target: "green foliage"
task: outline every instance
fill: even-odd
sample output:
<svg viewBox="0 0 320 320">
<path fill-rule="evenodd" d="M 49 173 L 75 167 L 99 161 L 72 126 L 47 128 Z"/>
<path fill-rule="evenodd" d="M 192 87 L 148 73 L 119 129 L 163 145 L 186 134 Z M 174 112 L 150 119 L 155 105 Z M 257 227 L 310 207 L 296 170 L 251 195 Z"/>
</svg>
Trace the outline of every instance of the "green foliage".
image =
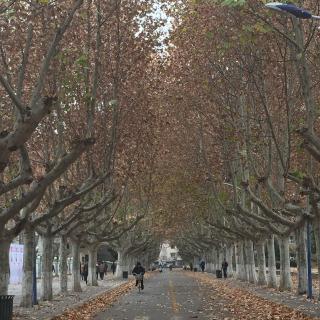
<svg viewBox="0 0 320 320">
<path fill-rule="evenodd" d="M 218 2 L 221 2 L 222 5 L 231 6 L 235 7 L 236 6 L 241 6 L 245 4 L 246 2 L 246 0 L 223 0 Z"/>
<path fill-rule="evenodd" d="M 304 172 L 303 174 L 303 172 L 299 170 L 296 170 L 291 173 L 294 177 L 300 178 L 298 179 L 302 179 L 306 176 Z"/>
<path fill-rule="evenodd" d="M 76 59 L 75 63 L 80 66 L 85 67 L 89 66 L 88 65 L 88 59 L 87 55 L 83 53 L 83 55 L 82 53 L 78 59 Z"/>
</svg>

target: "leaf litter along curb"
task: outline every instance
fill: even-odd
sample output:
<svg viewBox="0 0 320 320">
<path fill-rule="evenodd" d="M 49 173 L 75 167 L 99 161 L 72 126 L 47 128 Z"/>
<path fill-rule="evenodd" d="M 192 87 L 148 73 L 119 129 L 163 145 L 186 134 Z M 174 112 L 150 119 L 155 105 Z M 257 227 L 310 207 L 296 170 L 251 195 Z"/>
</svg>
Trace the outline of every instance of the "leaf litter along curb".
<svg viewBox="0 0 320 320">
<path fill-rule="evenodd" d="M 285 306 L 254 295 L 254 294 L 243 289 L 231 287 L 222 279 L 215 279 L 208 275 L 199 273 L 188 273 L 189 276 L 198 280 L 202 286 L 204 286 L 209 289 L 213 287 L 216 288 L 215 295 L 208 296 L 207 303 L 208 310 L 210 308 L 210 304 L 214 304 L 214 300 L 220 297 L 227 301 L 225 308 L 235 317 L 231 318 L 226 318 L 223 320 L 253 320 L 251 319 L 260 320 L 314 320 L 319 318 L 310 317 L 298 311 Z"/>
<path fill-rule="evenodd" d="M 74 309 L 70 309 L 58 316 L 51 318 L 53 320 L 83 320 L 92 319 L 93 316 L 99 312 L 104 310 L 111 306 L 116 301 L 123 295 L 131 290 L 134 286 L 134 281 L 130 281 L 123 284 L 111 290 L 107 291 L 100 295 L 84 303 L 80 306 Z"/>
<path fill-rule="evenodd" d="M 107 291 L 95 297 L 84 303 L 80 306 L 73 309 L 70 309 L 59 315 L 50 319 L 53 320 L 88 320 L 93 318 L 97 313 L 105 310 L 112 306 L 114 302 L 116 302 L 122 296 L 127 293 L 133 288 L 135 287 L 135 281 L 133 280 L 125 283 L 113 289 Z M 152 276 L 152 272 L 145 275 L 146 280 Z"/>
</svg>

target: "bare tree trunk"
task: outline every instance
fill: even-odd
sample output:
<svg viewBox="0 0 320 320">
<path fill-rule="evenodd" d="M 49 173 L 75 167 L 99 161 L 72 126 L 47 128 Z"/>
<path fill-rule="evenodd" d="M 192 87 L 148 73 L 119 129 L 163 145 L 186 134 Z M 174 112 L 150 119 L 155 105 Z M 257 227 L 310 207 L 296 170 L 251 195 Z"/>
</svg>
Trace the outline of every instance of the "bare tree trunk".
<svg viewBox="0 0 320 320">
<path fill-rule="evenodd" d="M 98 283 L 96 273 L 97 254 L 97 247 L 96 245 L 94 246 L 89 247 L 89 253 L 88 272 L 88 285 L 94 286 L 98 286 Z"/>
<path fill-rule="evenodd" d="M 124 254 L 120 251 L 118 251 L 118 264 L 116 272 L 116 276 L 118 277 L 122 277 L 123 273 L 123 271 L 128 271 L 126 272 L 130 273 L 130 257 L 129 257 L 125 254 Z"/>
<path fill-rule="evenodd" d="M 272 235 L 268 238 L 267 242 L 268 254 L 268 287 L 273 288 L 277 288 L 277 284 L 276 265 L 275 252 L 274 239 L 274 235 Z"/>
<path fill-rule="evenodd" d="M 249 282 L 252 283 L 256 284 L 257 282 L 257 276 L 256 271 L 254 258 L 253 243 L 251 240 L 246 240 L 244 245 L 245 247 L 246 262 L 247 276 Z"/>
<path fill-rule="evenodd" d="M 261 285 L 265 285 L 267 284 L 266 269 L 265 250 L 265 241 L 263 240 L 261 241 L 259 241 L 256 245 L 257 254 L 258 272 L 258 284 Z"/>
<path fill-rule="evenodd" d="M 228 275 L 229 277 L 233 277 L 233 272 L 234 274 L 233 267 L 233 250 L 234 250 L 233 246 L 231 246 L 227 248 L 226 256 L 226 260 L 228 264 Z"/>
<path fill-rule="evenodd" d="M 4 238 L 0 239 L 0 295 L 7 295 L 8 293 L 8 288 L 10 276 L 9 258 L 9 254 L 11 239 L 2 239 Z"/>
<path fill-rule="evenodd" d="M 219 268 L 218 261 L 219 260 L 218 255 L 218 251 L 215 247 L 212 251 L 213 259 L 213 271 L 215 274 L 216 270 L 220 269 Z"/>
<path fill-rule="evenodd" d="M 279 289 L 282 290 L 291 290 L 292 288 L 292 282 L 290 266 L 289 255 L 289 237 L 280 237 L 278 238 L 280 250 L 280 268 L 281 266 L 280 273 L 280 284 Z"/>
<path fill-rule="evenodd" d="M 43 250 L 43 254 L 42 275 L 41 282 L 42 296 L 42 300 L 46 301 L 50 301 L 53 297 L 52 287 L 53 273 L 52 275 L 53 253 L 53 238 L 50 236 L 42 236 Z"/>
<path fill-rule="evenodd" d="M 67 254 L 68 256 L 67 249 L 67 240 L 65 236 L 61 236 L 60 238 L 59 257 L 59 272 L 60 270 L 59 277 L 60 289 L 61 293 L 66 293 L 68 290 L 68 277 L 67 272 L 68 268 L 67 263 Z"/>
<path fill-rule="evenodd" d="M 247 280 L 247 278 L 245 270 L 244 259 L 243 246 L 243 242 L 241 241 L 237 243 L 236 244 L 235 248 L 236 262 L 236 278 L 240 280 L 245 281 Z"/>
<path fill-rule="evenodd" d="M 297 257 L 298 279 L 298 283 L 297 294 L 302 295 L 306 293 L 307 291 L 307 255 L 306 240 L 307 236 L 306 231 L 306 224 L 304 224 L 303 227 L 296 230 L 296 245 Z"/>
<path fill-rule="evenodd" d="M 27 308 L 31 308 L 33 305 L 32 293 L 33 291 L 33 268 L 34 248 L 35 244 L 34 242 L 35 238 L 34 229 L 25 229 L 23 236 L 24 247 L 23 258 L 23 269 L 22 290 L 22 294 L 20 306 Z"/>
<path fill-rule="evenodd" d="M 77 292 L 82 292 L 82 290 L 80 282 L 80 245 L 79 241 L 71 239 L 71 248 L 73 261 L 72 262 L 72 291 Z"/>
</svg>

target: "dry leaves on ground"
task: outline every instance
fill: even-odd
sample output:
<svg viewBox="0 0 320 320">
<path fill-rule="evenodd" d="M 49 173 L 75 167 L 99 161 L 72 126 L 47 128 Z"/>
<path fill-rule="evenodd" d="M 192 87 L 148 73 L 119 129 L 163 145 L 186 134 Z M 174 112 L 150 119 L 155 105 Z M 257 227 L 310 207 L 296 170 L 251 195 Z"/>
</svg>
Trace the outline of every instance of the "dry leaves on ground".
<svg viewBox="0 0 320 320">
<path fill-rule="evenodd" d="M 220 279 L 216 279 L 206 274 L 194 273 L 187 273 L 192 277 L 196 278 L 203 287 L 210 288 L 215 287 L 215 294 L 208 296 L 207 303 L 208 310 L 215 303 L 215 299 L 219 299 L 219 297 L 226 301 L 225 307 L 229 312 L 235 316 L 235 319 L 244 320 L 289 320 L 312 320 L 316 319 L 307 316 L 296 310 L 292 309 L 280 304 L 275 303 L 257 296 L 252 293 L 242 289 L 228 286 L 228 283 Z"/>
<path fill-rule="evenodd" d="M 123 284 L 92 299 L 86 302 L 77 308 L 71 309 L 56 317 L 52 318 L 52 320 L 84 320 L 91 319 L 95 314 L 108 308 L 123 295 L 131 290 L 134 286 L 134 282 L 130 281 Z"/>
</svg>

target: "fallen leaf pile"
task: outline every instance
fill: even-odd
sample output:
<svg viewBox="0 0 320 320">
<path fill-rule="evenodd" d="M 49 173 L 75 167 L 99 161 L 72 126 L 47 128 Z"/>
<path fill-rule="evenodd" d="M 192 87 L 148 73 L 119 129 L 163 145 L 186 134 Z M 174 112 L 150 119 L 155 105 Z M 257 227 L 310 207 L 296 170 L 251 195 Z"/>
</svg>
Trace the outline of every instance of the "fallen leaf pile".
<svg viewBox="0 0 320 320">
<path fill-rule="evenodd" d="M 220 279 L 216 279 L 209 275 L 198 273 L 188 273 L 189 276 L 195 278 L 199 281 L 201 286 L 207 288 L 209 293 L 211 293 L 213 288 L 215 289 L 213 293 L 208 296 L 206 301 L 208 310 L 211 308 L 211 304 L 215 304 L 215 300 L 222 299 L 226 302 L 224 307 L 235 317 L 228 320 L 234 319 L 241 320 L 287 320 L 312 320 L 317 319 L 309 317 L 298 311 L 277 303 L 272 302 L 266 299 L 257 296 L 243 289 L 232 287 L 227 282 Z"/>
<path fill-rule="evenodd" d="M 53 320 L 84 320 L 91 319 L 95 314 L 108 308 L 123 295 L 131 290 L 134 286 L 134 282 L 130 281 L 123 284 L 96 297 L 86 302 L 77 308 L 68 310 L 62 314 L 51 319 Z"/>
<path fill-rule="evenodd" d="M 114 302 L 115 302 L 122 296 L 130 291 L 135 285 L 135 281 L 130 281 L 123 284 L 96 297 L 84 303 L 80 306 L 76 308 L 72 309 L 68 309 L 67 311 L 60 315 L 52 318 L 52 320 L 88 320 L 90 319 L 99 312 L 103 311 L 107 309 L 112 306 Z M 152 275 L 149 273 L 144 276 L 148 279 Z"/>
</svg>

